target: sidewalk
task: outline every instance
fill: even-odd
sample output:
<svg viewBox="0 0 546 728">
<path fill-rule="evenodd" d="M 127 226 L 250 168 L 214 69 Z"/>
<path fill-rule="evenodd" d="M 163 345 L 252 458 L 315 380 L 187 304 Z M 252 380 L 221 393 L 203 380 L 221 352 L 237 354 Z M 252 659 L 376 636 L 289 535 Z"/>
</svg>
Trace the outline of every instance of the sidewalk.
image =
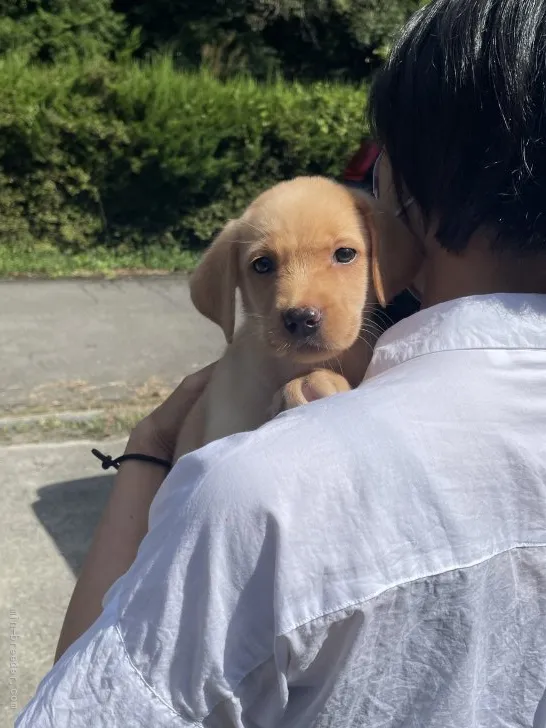
<svg viewBox="0 0 546 728">
<path fill-rule="evenodd" d="M 185 375 L 216 358 L 224 346 L 222 332 L 192 309 L 185 277 L 163 277 L 114 281 L 37 281 L 0 283 L 0 431 L 6 422 L 40 420 L 38 427 L 2 442 L 36 442 L 31 444 L 0 446 L 0 484 L 4 506 L 0 515 L 0 609 L 5 623 L 0 635 L 0 649 L 6 657 L 5 679 L 0 686 L 0 728 L 12 728 L 15 712 L 25 705 L 50 667 L 64 614 L 94 529 L 113 480 L 104 474 L 89 451 L 97 439 L 53 443 L 43 421 L 54 413 L 56 418 L 93 422 L 97 437 L 103 435 L 99 413 L 134 408 L 140 405 L 146 409 Z M 114 454 L 121 452 L 125 440 L 117 438 L 100 444 L 101 449 Z M 15 685 L 8 681 L 12 658 L 10 646 L 15 643 Z M 16 708 L 12 703 L 12 688 L 16 688 Z"/>
<path fill-rule="evenodd" d="M 4 626 L 0 633 L 0 651 L 5 657 L 4 679 L 0 683 L 0 728 L 12 728 L 16 714 L 33 695 L 39 682 L 51 667 L 62 622 L 75 582 L 112 483 L 112 477 L 104 474 L 90 452 L 92 442 L 0 447 L 0 467 L 3 508 L 0 512 L 0 609 Z M 124 441 L 110 441 L 102 444 L 108 452 L 120 452 Z M 15 667 L 14 680 L 8 682 L 9 667 Z"/>
</svg>

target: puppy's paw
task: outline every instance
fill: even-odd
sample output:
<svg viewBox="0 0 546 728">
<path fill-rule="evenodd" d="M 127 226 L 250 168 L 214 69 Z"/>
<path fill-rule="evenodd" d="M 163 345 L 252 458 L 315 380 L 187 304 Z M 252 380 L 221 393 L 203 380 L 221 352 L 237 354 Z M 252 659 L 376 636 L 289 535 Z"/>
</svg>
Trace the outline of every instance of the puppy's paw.
<svg viewBox="0 0 546 728">
<path fill-rule="evenodd" d="M 271 419 L 282 412 L 319 399 L 343 392 L 350 391 L 351 387 L 346 379 L 340 375 L 329 370 L 321 369 L 299 378 L 292 380 L 277 392 L 273 400 L 270 410 Z"/>
</svg>

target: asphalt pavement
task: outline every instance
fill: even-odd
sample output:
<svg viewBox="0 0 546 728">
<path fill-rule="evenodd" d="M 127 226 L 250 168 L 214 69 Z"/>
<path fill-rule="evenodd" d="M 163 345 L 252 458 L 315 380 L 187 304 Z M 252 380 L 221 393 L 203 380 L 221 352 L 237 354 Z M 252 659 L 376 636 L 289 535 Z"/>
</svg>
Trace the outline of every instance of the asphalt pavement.
<svg viewBox="0 0 546 728">
<path fill-rule="evenodd" d="M 0 416 L 43 406 L 74 410 L 91 401 L 123 401 L 129 398 L 151 379 L 169 386 L 177 382 L 186 374 L 204 365 L 221 352 L 224 344 L 221 330 L 198 314 L 191 304 L 187 280 L 183 275 L 114 280 L 9 281 L 0 284 Z"/>
<path fill-rule="evenodd" d="M 79 412 L 137 401 L 153 388 L 170 389 L 186 374 L 215 359 L 224 346 L 221 331 L 198 314 L 191 305 L 186 277 L 172 276 L 103 281 L 21 281 L 0 283 L 0 420 L 31 415 L 36 412 Z M 0 611 L 4 626 L 0 631 L 0 650 L 4 658 L 3 678 L 0 682 L 0 728 L 12 727 L 16 712 L 26 704 L 52 662 L 61 623 L 79 570 L 112 482 L 90 455 L 91 441 L 49 442 L 45 431 L 42 442 L 0 446 L 0 482 L 4 506 L 0 511 Z M 106 451 L 116 453 L 123 447 L 123 440 L 101 443 Z"/>
</svg>

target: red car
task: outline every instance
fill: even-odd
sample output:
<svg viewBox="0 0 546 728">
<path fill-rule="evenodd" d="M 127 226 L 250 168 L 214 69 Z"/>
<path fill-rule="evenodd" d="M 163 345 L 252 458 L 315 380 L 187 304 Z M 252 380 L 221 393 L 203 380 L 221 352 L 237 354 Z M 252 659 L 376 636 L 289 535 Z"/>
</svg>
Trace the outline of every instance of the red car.
<svg viewBox="0 0 546 728">
<path fill-rule="evenodd" d="M 380 147 L 371 140 L 364 139 L 360 147 L 350 160 L 347 165 L 343 173 L 342 181 L 349 186 L 361 187 L 366 189 L 371 193 L 373 186 L 373 171 L 375 163 L 380 152 Z"/>
<path fill-rule="evenodd" d="M 343 173 L 342 182 L 348 186 L 361 188 L 371 193 L 373 189 L 373 173 L 375 163 L 380 153 L 380 146 L 368 139 L 364 139 L 360 147 L 350 160 Z M 420 310 L 420 302 L 408 291 L 403 291 L 387 306 L 386 313 L 393 324 Z M 381 323 L 386 324 L 386 319 Z"/>
</svg>

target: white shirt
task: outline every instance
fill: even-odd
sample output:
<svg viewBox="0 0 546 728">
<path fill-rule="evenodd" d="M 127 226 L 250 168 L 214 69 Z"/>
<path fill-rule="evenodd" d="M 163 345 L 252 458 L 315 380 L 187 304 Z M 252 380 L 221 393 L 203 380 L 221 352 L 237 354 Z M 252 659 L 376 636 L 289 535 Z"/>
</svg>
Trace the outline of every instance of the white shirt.
<svg viewBox="0 0 546 728">
<path fill-rule="evenodd" d="M 537 708 L 546 683 L 546 296 L 494 295 L 458 300 L 423 311 L 393 327 L 380 340 L 366 381 L 358 390 L 312 404 L 282 416 L 257 431 L 221 440 L 179 461 L 151 506 L 149 533 L 132 568 L 108 591 L 100 620 L 73 645 L 38 688 L 37 695 L 19 719 L 18 728 L 113 727 L 171 728 L 186 726 L 385 728 L 488 728 L 542 725 Z"/>
</svg>

